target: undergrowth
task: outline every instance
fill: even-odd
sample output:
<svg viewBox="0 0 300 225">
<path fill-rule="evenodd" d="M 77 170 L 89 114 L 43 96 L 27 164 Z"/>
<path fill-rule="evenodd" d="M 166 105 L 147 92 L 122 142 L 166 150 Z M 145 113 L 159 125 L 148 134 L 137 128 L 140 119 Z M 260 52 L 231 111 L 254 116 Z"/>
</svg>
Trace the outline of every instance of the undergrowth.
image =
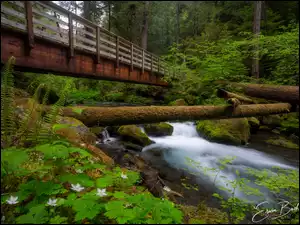
<svg viewBox="0 0 300 225">
<path fill-rule="evenodd" d="M 71 146 L 67 141 L 56 141 L 41 145 L 26 149 L 13 147 L 1 150 L 1 181 L 2 194 L 1 199 L 2 217 L 5 223 L 29 223 L 33 224 L 72 223 L 140 223 L 144 224 L 153 223 L 182 223 L 182 213 L 173 203 L 166 199 L 162 200 L 154 196 L 139 185 L 141 179 L 139 173 L 119 168 L 121 167 L 110 168 L 103 164 L 99 163 L 84 149 Z"/>
</svg>

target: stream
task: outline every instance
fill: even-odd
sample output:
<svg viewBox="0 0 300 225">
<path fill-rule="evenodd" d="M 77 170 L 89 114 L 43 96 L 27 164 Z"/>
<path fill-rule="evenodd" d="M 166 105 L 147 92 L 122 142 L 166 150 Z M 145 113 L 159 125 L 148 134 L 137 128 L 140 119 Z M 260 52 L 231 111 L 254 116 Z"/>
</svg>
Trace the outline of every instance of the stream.
<svg viewBox="0 0 300 225">
<path fill-rule="evenodd" d="M 172 168 L 184 170 L 194 173 L 196 176 L 196 182 L 202 186 L 204 186 L 208 189 L 213 189 L 217 190 L 215 186 L 225 187 L 232 190 L 232 186 L 229 183 L 237 178 L 236 170 L 240 171 L 238 176 L 250 179 L 249 186 L 258 188 L 254 182 L 246 172 L 248 168 L 260 169 L 268 169 L 272 173 L 274 166 L 286 169 L 293 169 L 298 170 L 298 166 L 293 165 L 281 157 L 269 154 L 246 147 L 238 147 L 210 142 L 200 137 L 193 122 L 186 122 L 184 123 L 170 123 L 174 128 L 173 134 L 171 136 L 161 137 L 149 137 L 156 143 L 145 147 L 143 150 L 142 155 L 152 162 L 153 166 L 155 166 L 155 156 L 160 155 Z M 228 156 L 236 158 L 231 163 L 226 165 L 224 169 L 219 172 L 216 179 L 216 172 L 205 173 L 205 168 L 220 168 L 219 160 Z M 249 201 L 253 201 L 257 203 L 262 200 L 256 196 L 248 196 L 238 189 L 235 192 L 236 197 Z M 259 188 L 264 195 L 264 200 L 273 201 L 271 194 L 265 188 Z M 230 196 L 228 191 L 221 191 L 218 187 L 218 191 L 225 197 Z M 187 157 L 193 160 L 192 165 L 188 164 Z M 203 167 L 197 168 L 197 164 Z"/>
<path fill-rule="evenodd" d="M 236 171 L 239 171 L 239 177 L 251 180 L 247 185 L 260 190 L 263 196 L 250 195 L 246 195 L 239 189 L 235 189 L 235 196 L 248 202 L 257 203 L 264 201 L 268 201 L 272 207 L 276 205 L 275 199 L 268 189 L 256 185 L 253 177 L 246 173 L 248 168 L 259 169 L 259 170 L 268 169 L 271 174 L 274 170 L 274 166 L 286 169 L 291 169 L 299 171 L 299 151 L 292 150 L 278 147 L 274 148 L 256 140 L 260 138 L 260 134 L 254 135 L 248 146 L 240 147 L 211 142 L 198 135 L 194 122 L 182 122 L 180 123 L 170 123 L 174 128 L 172 136 L 156 137 L 148 137 L 156 143 L 143 147 L 142 152 L 134 152 L 142 157 L 152 167 L 158 170 L 160 177 L 164 179 L 166 185 L 173 190 L 182 194 L 184 198 L 177 197 L 175 201 L 179 204 L 197 205 L 201 202 L 205 202 L 208 207 L 220 208 L 220 203 L 216 198 L 212 197 L 213 193 L 220 193 L 225 199 L 230 196 L 230 192 L 233 188 L 229 182 L 234 181 L 237 177 Z M 98 146 L 107 153 L 115 158 L 122 158 L 125 152 L 119 137 L 111 137 L 106 130 L 103 134 L 104 139 L 102 144 Z M 221 170 L 220 170 L 216 178 L 216 172 L 205 172 L 205 168 L 220 168 L 219 160 L 225 157 L 235 157 L 232 162 L 228 164 Z M 193 163 L 189 164 L 187 159 L 192 159 Z M 221 190 L 228 187 L 228 191 Z M 188 188 L 183 183 L 188 184 Z M 201 167 L 197 169 L 197 165 Z"/>
</svg>

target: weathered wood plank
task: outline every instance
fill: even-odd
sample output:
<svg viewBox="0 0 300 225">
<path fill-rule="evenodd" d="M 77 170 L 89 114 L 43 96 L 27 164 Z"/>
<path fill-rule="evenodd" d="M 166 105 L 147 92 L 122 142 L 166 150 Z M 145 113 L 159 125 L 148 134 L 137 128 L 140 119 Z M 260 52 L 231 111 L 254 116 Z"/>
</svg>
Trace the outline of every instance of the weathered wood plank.
<svg viewBox="0 0 300 225">
<path fill-rule="evenodd" d="M 27 2 L 24 2 L 26 10 L 25 9 L 26 13 L 27 28 L 28 38 L 28 45 L 31 50 L 34 46 L 34 39 L 33 22 L 32 5 L 30 1 L 25 1 Z"/>
<path fill-rule="evenodd" d="M 6 13 L 6 14 L 14 16 L 20 19 L 26 20 L 24 19 L 26 19 L 26 15 L 23 13 L 18 12 L 12 9 L 5 7 L 7 6 L 1 5 L 1 11 L 2 13 Z"/>
<path fill-rule="evenodd" d="M 74 40 L 73 25 L 73 20 L 71 12 L 68 16 L 69 25 L 68 23 L 69 29 L 69 57 L 74 57 Z"/>
<path fill-rule="evenodd" d="M 50 15 L 45 12 L 41 12 L 38 10 L 34 8 L 33 9 L 33 13 L 34 13 L 40 16 L 45 17 L 49 19 L 59 23 L 60 24 L 62 24 L 68 26 L 68 23 L 62 20 Z"/>
</svg>

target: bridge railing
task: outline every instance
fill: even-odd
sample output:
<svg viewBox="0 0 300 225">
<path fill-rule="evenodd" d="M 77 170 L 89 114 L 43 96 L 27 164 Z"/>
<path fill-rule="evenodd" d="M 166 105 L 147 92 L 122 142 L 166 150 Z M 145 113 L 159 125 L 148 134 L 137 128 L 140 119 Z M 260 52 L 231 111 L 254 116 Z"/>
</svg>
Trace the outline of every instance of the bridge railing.
<svg viewBox="0 0 300 225">
<path fill-rule="evenodd" d="M 1 26 L 6 26 L 28 34 L 29 44 L 34 46 L 34 37 L 38 37 L 44 39 L 56 42 L 69 47 L 70 57 L 74 56 L 74 50 L 79 50 L 93 54 L 97 56 L 97 61 L 99 64 L 102 58 L 107 58 L 115 61 L 117 66 L 121 63 L 129 65 L 132 71 L 134 67 L 139 68 L 144 72 L 145 70 L 162 74 L 168 74 L 170 70 L 167 67 L 167 63 L 151 53 L 123 38 L 114 34 L 103 28 L 49 1 L 1 1 Z"/>
</svg>

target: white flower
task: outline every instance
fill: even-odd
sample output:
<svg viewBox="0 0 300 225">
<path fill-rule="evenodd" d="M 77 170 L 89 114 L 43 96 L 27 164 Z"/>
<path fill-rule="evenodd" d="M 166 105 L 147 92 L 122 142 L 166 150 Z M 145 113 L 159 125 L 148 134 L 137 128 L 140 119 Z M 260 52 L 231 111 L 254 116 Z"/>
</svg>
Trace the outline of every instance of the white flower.
<svg viewBox="0 0 300 225">
<path fill-rule="evenodd" d="M 18 201 L 18 197 L 16 196 L 17 197 L 11 196 L 10 196 L 9 200 L 8 198 L 6 202 L 11 205 L 17 204 L 18 203 L 17 199 Z"/>
<path fill-rule="evenodd" d="M 58 158 L 54 156 L 53 159 L 56 160 Z"/>
<path fill-rule="evenodd" d="M 125 207 L 127 208 L 133 205 L 131 204 L 126 204 Z"/>
<path fill-rule="evenodd" d="M 102 197 L 107 195 L 106 190 L 107 189 L 99 189 L 98 187 L 97 192 L 97 194 L 95 195 Z"/>
<path fill-rule="evenodd" d="M 77 174 L 78 173 L 82 173 L 84 172 L 80 169 L 76 169 L 78 170 L 75 170 Z"/>
<path fill-rule="evenodd" d="M 71 189 L 77 192 L 79 192 L 83 190 L 85 188 L 83 187 L 78 183 L 76 185 L 72 184 L 71 185 Z"/>
<path fill-rule="evenodd" d="M 128 178 L 127 175 L 126 175 L 122 173 L 121 176 L 121 178 L 126 179 Z"/>
<path fill-rule="evenodd" d="M 168 192 L 172 191 L 171 190 L 169 187 L 165 186 L 164 186 L 163 190 L 167 191 Z"/>
<path fill-rule="evenodd" d="M 83 143 L 81 143 L 80 146 L 84 147 L 87 146 Z"/>
<path fill-rule="evenodd" d="M 56 206 L 57 200 L 58 199 L 52 199 L 50 197 L 47 203 L 47 205 L 52 206 Z"/>
</svg>

